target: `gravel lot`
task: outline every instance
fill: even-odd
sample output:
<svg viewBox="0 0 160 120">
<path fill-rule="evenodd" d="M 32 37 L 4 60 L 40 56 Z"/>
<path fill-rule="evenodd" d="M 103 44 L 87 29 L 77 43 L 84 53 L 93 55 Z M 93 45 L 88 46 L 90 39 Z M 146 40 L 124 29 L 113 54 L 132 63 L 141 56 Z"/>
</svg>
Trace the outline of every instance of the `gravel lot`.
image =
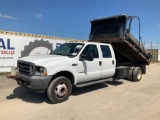
<svg viewBox="0 0 160 120">
<path fill-rule="evenodd" d="M 139 82 L 133 82 L 125 80 L 120 80 L 116 82 L 111 82 L 100 84 L 95 85 L 82 88 L 74 88 L 70 97 L 68 101 L 58 104 L 54 104 L 50 102 L 45 94 L 40 94 L 34 93 L 25 88 L 18 86 L 13 79 L 8 79 L 4 76 L 0 76 L 0 120 L 41 120 L 45 119 L 52 120 L 159 120 L 160 118 L 160 63 L 154 63 L 147 67 L 147 74 L 143 76 L 142 80 Z"/>
</svg>

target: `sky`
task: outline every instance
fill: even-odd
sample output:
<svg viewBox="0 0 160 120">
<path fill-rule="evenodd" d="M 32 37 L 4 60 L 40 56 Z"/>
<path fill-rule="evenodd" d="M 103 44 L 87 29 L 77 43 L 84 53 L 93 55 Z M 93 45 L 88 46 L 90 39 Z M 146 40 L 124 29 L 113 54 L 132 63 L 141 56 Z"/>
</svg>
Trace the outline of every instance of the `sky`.
<svg viewBox="0 0 160 120">
<path fill-rule="evenodd" d="M 52 36 L 82 40 L 88 40 L 91 26 L 90 21 L 97 18 L 112 16 L 122 14 L 126 14 L 130 16 L 138 16 L 141 21 L 141 36 L 146 48 L 150 48 L 152 43 L 153 48 L 160 48 L 160 9 L 159 4 L 160 6 L 160 0 L 0 0 L 0 30 L 19 32 Z M 133 23 L 131 33 L 138 38 L 138 20 L 135 19 Z"/>
</svg>

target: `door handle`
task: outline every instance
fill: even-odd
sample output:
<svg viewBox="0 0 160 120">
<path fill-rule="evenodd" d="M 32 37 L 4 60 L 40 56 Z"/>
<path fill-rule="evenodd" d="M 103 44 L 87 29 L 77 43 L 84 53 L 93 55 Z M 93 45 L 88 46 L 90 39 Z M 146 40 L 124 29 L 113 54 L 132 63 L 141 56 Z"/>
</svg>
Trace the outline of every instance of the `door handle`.
<svg viewBox="0 0 160 120">
<path fill-rule="evenodd" d="M 99 66 L 103 65 L 102 64 L 102 61 L 99 61 Z"/>
<path fill-rule="evenodd" d="M 114 65 L 114 60 L 112 60 L 112 64 Z"/>
</svg>

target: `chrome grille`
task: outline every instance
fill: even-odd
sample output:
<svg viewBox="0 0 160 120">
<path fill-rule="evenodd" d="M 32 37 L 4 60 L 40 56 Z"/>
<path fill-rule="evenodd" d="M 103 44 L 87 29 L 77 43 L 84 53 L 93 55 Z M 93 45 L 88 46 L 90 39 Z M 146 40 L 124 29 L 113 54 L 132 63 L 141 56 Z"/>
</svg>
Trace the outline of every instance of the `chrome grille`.
<svg viewBox="0 0 160 120">
<path fill-rule="evenodd" d="M 34 73 L 34 64 L 32 63 L 27 62 L 18 60 L 17 66 L 19 70 L 20 75 L 21 74 L 28 75 L 33 75 Z"/>
</svg>

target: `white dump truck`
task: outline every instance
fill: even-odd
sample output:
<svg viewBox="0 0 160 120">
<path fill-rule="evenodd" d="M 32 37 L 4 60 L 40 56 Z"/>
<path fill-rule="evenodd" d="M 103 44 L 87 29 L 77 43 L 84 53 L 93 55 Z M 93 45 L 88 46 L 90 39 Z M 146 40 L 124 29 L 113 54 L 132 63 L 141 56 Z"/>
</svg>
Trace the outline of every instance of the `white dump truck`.
<svg viewBox="0 0 160 120">
<path fill-rule="evenodd" d="M 126 78 L 133 81 L 141 81 L 142 75 L 146 73 L 146 65 L 149 65 L 151 59 L 151 55 L 145 51 L 143 45 L 140 41 L 136 40 L 130 32 L 131 24 L 133 17 L 125 15 L 120 15 L 98 19 L 91 21 L 92 26 L 91 28 L 90 37 L 88 42 L 77 43 L 65 43 L 60 46 L 47 55 L 31 56 L 20 58 L 17 63 L 19 69 L 19 73 L 17 81 L 18 84 L 33 90 L 37 91 L 46 92 L 50 100 L 55 103 L 59 103 L 64 101 L 68 99 L 72 91 L 72 86 L 81 87 L 101 83 L 108 81 Z M 127 27 L 127 22 L 129 22 L 129 28 L 125 28 Z"/>
</svg>

